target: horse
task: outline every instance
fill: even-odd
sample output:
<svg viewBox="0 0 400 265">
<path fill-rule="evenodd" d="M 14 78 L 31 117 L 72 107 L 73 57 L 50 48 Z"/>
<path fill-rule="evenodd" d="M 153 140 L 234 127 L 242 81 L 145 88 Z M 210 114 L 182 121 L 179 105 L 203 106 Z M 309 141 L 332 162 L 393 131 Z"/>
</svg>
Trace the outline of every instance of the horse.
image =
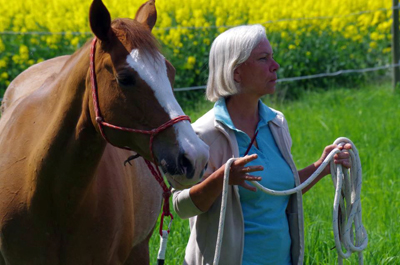
<svg viewBox="0 0 400 265">
<path fill-rule="evenodd" d="M 135 152 L 158 165 L 171 185 L 178 189 L 189 187 L 200 181 L 208 159 L 208 147 L 195 134 L 188 119 L 174 97 L 172 87 L 176 70 L 161 54 L 152 32 L 157 16 L 154 0 L 149 0 L 139 8 L 134 19 L 116 19 L 112 21 L 109 12 L 101 0 L 93 0 L 89 12 L 89 21 L 94 37 L 73 54 L 59 57 L 34 65 L 18 76 L 9 86 L 4 96 L 3 111 L 0 122 L 0 264 L 22 265 L 31 264 L 149 264 L 148 243 L 161 208 L 162 191 L 143 159 L 131 160 L 131 166 L 122 163 Z"/>
</svg>

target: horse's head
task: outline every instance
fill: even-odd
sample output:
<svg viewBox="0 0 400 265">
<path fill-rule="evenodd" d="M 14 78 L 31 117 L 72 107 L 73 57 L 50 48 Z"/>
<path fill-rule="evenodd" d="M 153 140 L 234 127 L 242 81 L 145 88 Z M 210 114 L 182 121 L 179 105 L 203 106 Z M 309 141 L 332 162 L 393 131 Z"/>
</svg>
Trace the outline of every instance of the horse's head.
<svg viewBox="0 0 400 265">
<path fill-rule="evenodd" d="M 154 0 L 150 0 L 141 6 L 137 12 L 135 19 L 117 19 L 112 22 L 108 11 L 101 0 L 94 0 L 90 9 L 90 24 L 93 32 L 97 38 L 94 66 L 96 76 L 98 105 L 101 113 L 102 119 L 108 123 L 122 127 L 148 131 L 152 130 L 184 113 L 174 97 L 172 87 L 176 70 L 161 54 L 157 47 L 157 43 L 151 32 L 157 18 Z M 208 146 L 197 137 L 192 128 L 189 121 L 183 120 L 158 133 L 150 147 L 150 136 L 145 134 L 120 130 L 109 127 L 104 127 L 103 132 L 108 141 L 117 147 L 127 147 L 137 152 L 146 159 L 152 160 L 151 153 L 152 151 L 156 162 L 161 167 L 169 181 L 175 188 L 183 188 L 197 183 L 202 175 L 208 159 Z M 96 123 L 95 104 L 91 104 L 91 113 L 92 121 L 100 131 Z M 89 81 L 86 86 L 90 86 Z"/>
</svg>

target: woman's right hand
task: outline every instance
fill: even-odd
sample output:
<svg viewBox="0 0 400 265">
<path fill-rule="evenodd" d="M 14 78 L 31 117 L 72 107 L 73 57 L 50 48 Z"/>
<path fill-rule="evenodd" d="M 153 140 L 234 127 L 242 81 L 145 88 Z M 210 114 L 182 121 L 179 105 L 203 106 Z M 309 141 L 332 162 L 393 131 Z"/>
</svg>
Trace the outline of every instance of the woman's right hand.
<svg viewBox="0 0 400 265">
<path fill-rule="evenodd" d="M 204 212 L 208 211 L 217 198 L 221 194 L 223 187 L 224 172 L 225 168 L 225 164 L 218 169 L 209 176 L 202 182 L 194 186 L 190 190 L 190 195 L 193 202 L 197 207 L 199 209 Z M 230 172 L 229 183 L 231 185 L 238 185 L 244 188 L 252 191 L 256 191 L 256 188 L 246 183 L 246 180 L 251 180 L 260 181 L 261 177 L 252 176 L 248 174 L 256 171 L 264 170 L 262 166 L 246 166 L 246 164 L 258 158 L 258 156 L 255 154 L 243 157 L 242 157 L 234 161 L 232 164 Z"/>
<path fill-rule="evenodd" d="M 257 154 L 251 154 L 253 155 L 248 155 L 240 158 L 234 161 L 231 166 L 229 178 L 229 184 L 232 185 L 238 185 L 242 187 L 251 191 L 256 191 L 256 187 L 250 185 L 245 181 L 260 181 L 261 177 L 250 175 L 248 174 L 250 173 L 263 170 L 263 166 L 246 166 L 246 164 L 258 158 Z"/>
</svg>

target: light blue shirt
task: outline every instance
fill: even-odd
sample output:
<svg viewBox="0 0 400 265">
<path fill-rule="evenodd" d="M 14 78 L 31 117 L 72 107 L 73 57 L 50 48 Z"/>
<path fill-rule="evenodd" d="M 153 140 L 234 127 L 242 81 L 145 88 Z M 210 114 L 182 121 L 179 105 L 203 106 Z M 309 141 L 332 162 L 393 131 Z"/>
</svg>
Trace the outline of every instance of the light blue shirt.
<svg viewBox="0 0 400 265">
<path fill-rule="evenodd" d="M 291 264 L 290 249 L 291 245 L 291 241 L 286 213 L 285 211 L 289 200 L 289 196 L 275 196 L 267 194 L 261 191 L 253 192 L 239 186 L 240 202 L 241 202 L 244 219 L 244 242 L 243 265 L 278 264 Z M 266 187 L 276 190 L 284 190 L 293 188 L 295 184 L 293 173 L 279 150 L 268 126 L 268 122 L 275 118 L 277 114 L 259 100 L 259 122 L 257 126 L 258 134 L 256 138 L 258 148 L 252 145 L 249 154 L 257 154 L 259 158 L 246 165 L 262 165 L 265 170 L 252 173 L 253 175 L 262 177 L 261 184 Z M 215 117 L 235 132 L 237 140 L 240 156 L 244 155 L 251 141 L 250 137 L 245 133 L 234 126 L 226 106 L 225 99 L 222 98 L 214 105 Z"/>
</svg>

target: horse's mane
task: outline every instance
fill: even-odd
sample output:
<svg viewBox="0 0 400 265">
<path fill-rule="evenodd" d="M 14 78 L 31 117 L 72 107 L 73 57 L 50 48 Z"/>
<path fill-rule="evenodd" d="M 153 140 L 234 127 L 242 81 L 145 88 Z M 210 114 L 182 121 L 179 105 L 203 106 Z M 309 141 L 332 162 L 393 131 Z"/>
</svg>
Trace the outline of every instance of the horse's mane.
<svg viewBox="0 0 400 265">
<path fill-rule="evenodd" d="M 119 18 L 112 21 L 112 26 L 114 32 L 118 38 L 126 39 L 127 42 L 132 44 L 133 47 L 137 47 L 138 49 L 146 51 L 150 53 L 154 58 L 159 51 L 159 44 L 155 37 L 151 34 L 149 30 L 144 27 L 138 22 L 134 20 L 128 19 Z"/>
</svg>

